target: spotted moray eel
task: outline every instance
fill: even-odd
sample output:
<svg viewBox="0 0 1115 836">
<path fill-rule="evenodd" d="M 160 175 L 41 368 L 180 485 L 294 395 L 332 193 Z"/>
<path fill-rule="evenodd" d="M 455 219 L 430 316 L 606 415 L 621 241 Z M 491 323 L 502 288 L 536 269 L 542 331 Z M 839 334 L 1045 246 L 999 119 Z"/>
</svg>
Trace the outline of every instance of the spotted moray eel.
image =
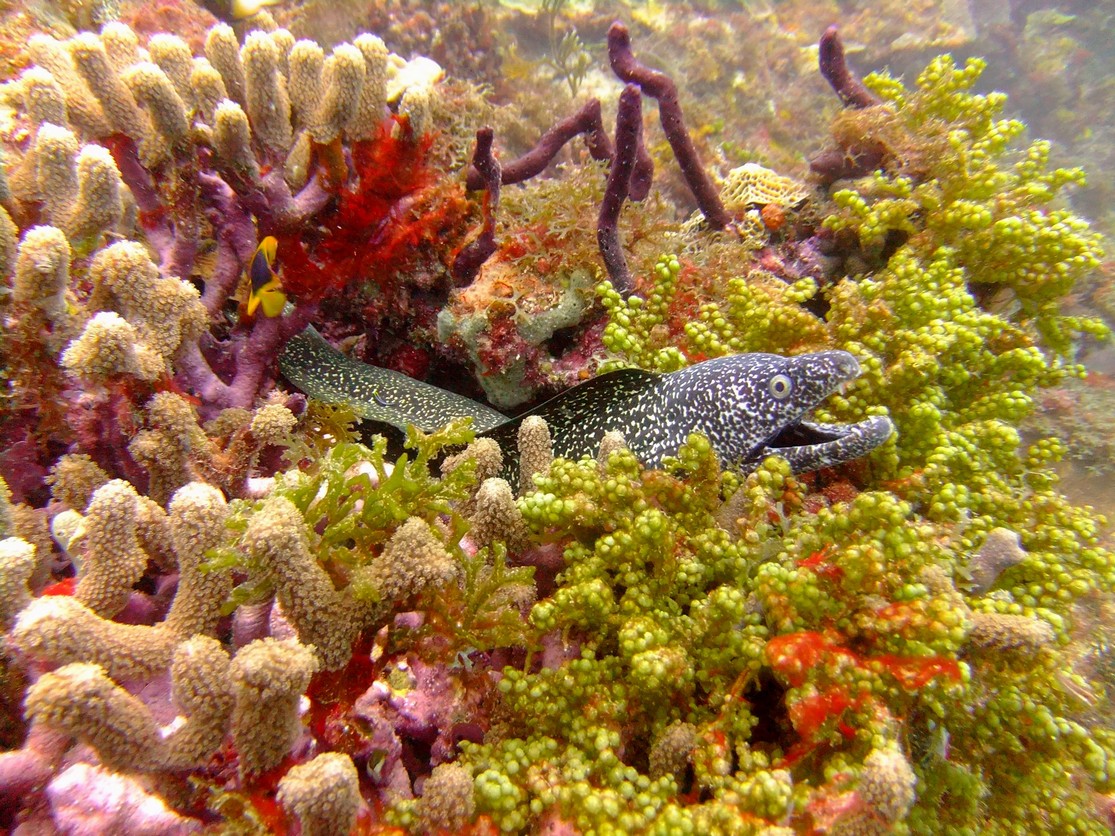
<svg viewBox="0 0 1115 836">
<path fill-rule="evenodd" d="M 759 353 L 717 357 L 664 375 L 633 368 L 613 371 L 576 386 L 513 419 L 483 404 L 396 372 L 354 361 L 334 348 L 311 326 L 290 341 L 280 356 L 280 367 L 287 380 L 311 397 L 328 403 L 344 403 L 365 419 L 392 425 L 404 431 L 409 423 L 426 431 L 438 430 L 454 417 L 471 416 L 478 434 L 496 439 L 508 460 L 517 460 L 516 442 L 519 425 L 526 416 L 539 415 L 549 424 L 555 456 L 572 459 L 594 455 L 606 431 L 621 431 L 627 444 L 646 467 L 659 467 L 667 456 L 675 455 L 690 433 L 699 431 L 708 437 L 723 466 L 743 471 L 751 470 L 773 453 L 787 459 L 795 474 L 828 467 L 866 455 L 887 440 L 894 429 L 889 417 L 875 416 L 853 424 L 819 424 L 804 419 L 824 399 L 860 374 L 859 362 L 848 352 L 833 350 L 788 357 Z"/>
</svg>

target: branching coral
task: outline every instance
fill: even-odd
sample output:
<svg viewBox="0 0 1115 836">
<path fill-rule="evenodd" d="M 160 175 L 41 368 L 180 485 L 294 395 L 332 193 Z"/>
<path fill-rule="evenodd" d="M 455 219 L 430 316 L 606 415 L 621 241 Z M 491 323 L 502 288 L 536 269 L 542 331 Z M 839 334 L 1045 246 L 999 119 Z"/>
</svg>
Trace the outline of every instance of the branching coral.
<svg viewBox="0 0 1115 836">
<path fill-rule="evenodd" d="M 178 491 L 170 504 L 169 525 L 179 569 L 179 591 L 165 619 L 155 626 L 124 624 L 108 620 L 78 600 L 67 596 L 39 597 L 21 611 L 9 637 L 16 650 L 52 664 L 86 662 L 101 666 L 113 680 L 155 675 L 169 667 L 176 646 L 185 639 L 214 631 L 221 604 L 230 587 L 228 576 L 218 572 L 202 573 L 199 567 L 204 554 L 224 541 L 227 506 L 218 490 L 196 482 Z M 141 503 L 116 483 L 110 483 L 96 492 L 90 510 L 98 504 L 97 495 L 124 505 L 89 514 L 94 534 L 85 545 L 91 553 L 87 562 L 96 568 L 98 582 L 88 598 L 95 607 L 131 590 L 126 578 L 107 576 L 103 567 L 116 556 L 104 541 L 109 529 L 123 529 L 121 541 L 116 544 L 128 559 L 143 552 L 134 538 Z"/>
<path fill-rule="evenodd" d="M 323 753 L 307 763 L 293 767 L 279 783 L 278 797 L 281 803 L 296 815 L 304 833 L 325 836 L 347 836 L 354 827 L 360 804 L 360 798 L 357 773 L 350 757 L 337 753 Z"/>
<path fill-rule="evenodd" d="M 105 766 L 124 772 L 193 768 L 206 762 L 221 744 L 233 706 L 232 696 L 227 694 L 229 671 L 228 657 L 215 640 L 199 637 L 184 642 L 175 653 L 173 684 L 179 705 L 188 715 L 184 723 L 164 738 L 146 705 L 113 682 L 99 665 L 73 662 L 43 676 L 27 693 L 26 716 L 32 721 L 81 739 L 95 749 Z"/>
<path fill-rule="evenodd" d="M 38 35 L 29 46 L 35 64 L 10 91 L 26 110 L 31 140 L 13 164 L 12 190 L 5 218 L 24 231 L 15 256 L 9 346 L 16 403 L 38 413 L 42 429 L 81 440 L 82 414 L 105 423 L 159 391 L 184 389 L 199 398 L 202 418 L 213 418 L 222 407 L 250 408 L 273 381 L 273 357 L 286 339 L 304 326 L 322 294 L 360 278 L 352 268 L 335 271 L 338 253 L 351 247 L 332 238 L 378 222 L 383 234 L 365 253 L 400 247 L 409 237 L 392 226 L 410 210 L 397 204 L 421 186 L 428 139 L 416 130 L 429 95 L 412 88 L 395 65 L 394 92 L 389 91 L 389 53 L 371 34 L 324 56 L 280 31 L 252 33 L 241 48 L 229 26 L 217 26 L 208 33 L 205 58 L 194 58 L 182 40 L 166 34 L 144 49 L 129 27 L 116 23 L 99 35 L 84 33 L 64 42 Z M 279 317 L 248 318 L 233 326 L 223 317 L 258 238 L 268 233 L 282 235 L 291 266 L 287 291 L 296 307 Z M 407 103 L 402 124 L 393 136 L 388 94 Z M 89 390 L 89 397 L 77 400 L 63 370 Z M 135 476 L 128 461 L 115 461 L 116 475 Z M 409 168 L 391 164 L 399 155 L 410 157 Z M 398 182 L 384 184 L 384 164 Z M 161 491 L 161 502 L 185 479 Z M 288 97 L 288 76 L 295 100 L 293 112 Z"/>
</svg>

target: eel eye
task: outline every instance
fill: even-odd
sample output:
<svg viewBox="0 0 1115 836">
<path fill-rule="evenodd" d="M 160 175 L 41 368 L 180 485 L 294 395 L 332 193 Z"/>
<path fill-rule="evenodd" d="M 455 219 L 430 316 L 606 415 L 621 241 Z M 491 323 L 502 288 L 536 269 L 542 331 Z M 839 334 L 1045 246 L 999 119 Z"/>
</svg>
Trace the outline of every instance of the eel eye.
<svg viewBox="0 0 1115 836">
<path fill-rule="evenodd" d="M 777 374 L 770 379 L 769 386 L 769 390 L 772 396 L 779 400 L 783 400 L 790 395 L 793 389 L 793 382 L 787 375 L 781 374 Z"/>
</svg>

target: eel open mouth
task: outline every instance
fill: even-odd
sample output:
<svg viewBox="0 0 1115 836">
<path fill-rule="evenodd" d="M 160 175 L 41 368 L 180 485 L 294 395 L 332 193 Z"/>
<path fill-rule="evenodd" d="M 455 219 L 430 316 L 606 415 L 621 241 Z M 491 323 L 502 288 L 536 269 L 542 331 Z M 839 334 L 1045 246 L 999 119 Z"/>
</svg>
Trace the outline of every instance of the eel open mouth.
<svg viewBox="0 0 1115 836">
<path fill-rule="evenodd" d="M 884 443 L 894 431 L 894 424 L 887 416 L 873 416 L 854 424 L 827 424 L 804 420 L 783 429 L 763 447 L 759 458 L 776 454 L 788 460 L 795 474 L 838 464 L 864 455 Z"/>
</svg>

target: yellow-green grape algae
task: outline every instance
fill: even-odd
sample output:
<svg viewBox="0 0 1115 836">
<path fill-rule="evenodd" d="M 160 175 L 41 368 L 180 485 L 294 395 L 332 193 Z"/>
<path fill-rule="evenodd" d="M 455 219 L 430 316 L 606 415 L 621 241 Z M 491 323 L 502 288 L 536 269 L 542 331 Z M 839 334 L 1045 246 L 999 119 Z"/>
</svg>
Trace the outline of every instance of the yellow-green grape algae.
<svg viewBox="0 0 1115 836">
<path fill-rule="evenodd" d="M 1099 542 L 1104 520 L 1060 495 L 1053 467 L 1065 451 L 1058 439 L 1023 440 L 1019 427 L 1041 389 L 1080 371 L 1072 356 L 1077 338 L 1106 333 L 1099 322 L 1062 313 L 1065 296 L 1102 258 L 1098 235 L 1059 198 L 1063 187 L 1084 181 L 1079 170 L 1049 168 L 1047 142 L 1018 147 L 1022 123 L 1002 117 L 1003 96 L 971 92 L 984 64 L 938 58 L 910 90 L 885 75 L 867 79 L 884 102 L 860 126 L 904 141 L 881 171 L 834 195 L 828 229 L 856 237 L 865 269 L 825 287 L 812 278 L 786 283 L 744 268 L 695 310 L 682 296 L 686 259 L 663 255 L 646 298 L 621 298 L 605 281 L 597 291 L 608 315 L 605 368 L 634 365 L 662 372 L 727 352 L 845 350 L 858 357 L 863 374 L 816 410 L 821 422 L 852 422 L 887 413 L 898 429 L 891 441 L 841 473 L 794 477 L 785 462 L 773 457 L 748 476 L 721 472 L 704 438 L 695 434 L 662 471 L 645 471 L 628 451 L 615 449 L 603 462 L 557 460 L 517 502 L 537 541 L 560 545 L 564 560 L 553 594 L 534 603 L 528 619 L 540 638 L 568 649 L 568 661 L 505 669 L 499 689 L 508 714 L 484 744 L 464 744 L 461 762 L 472 772 L 477 806 L 507 833 L 555 820 L 589 832 L 720 833 L 827 827 L 844 832 L 1012 833 L 1022 821 L 1039 833 L 1105 833 L 1107 827 L 1092 798 L 1114 790 L 1109 764 L 1115 749 L 1103 683 L 1080 659 L 1079 612 L 1115 585 L 1115 559 Z M 972 571 L 991 532 L 1017 533 L 1020 555 L 977 586 Z"/>
</svg>

